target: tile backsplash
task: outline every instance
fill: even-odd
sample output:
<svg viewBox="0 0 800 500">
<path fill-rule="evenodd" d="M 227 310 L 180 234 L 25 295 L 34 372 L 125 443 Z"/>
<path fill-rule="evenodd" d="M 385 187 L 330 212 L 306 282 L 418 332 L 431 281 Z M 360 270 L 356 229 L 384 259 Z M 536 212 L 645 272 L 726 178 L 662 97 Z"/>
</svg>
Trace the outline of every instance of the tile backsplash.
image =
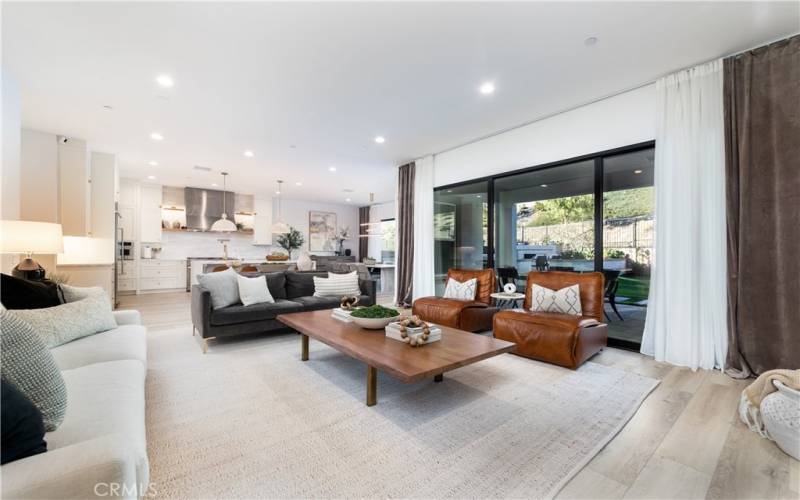
<svg viewBox="0 0 800 500">
<path fill-rule="evenodd" d="M 170 232 L 162 231 L 161 251 L 157 254 L 160 259 L 182 260 L 188 257 L 223 257 L 223 244 L 217 240 L 224 238 L 228 240 L 228 257 L 233 258 L 263 258 L 272 251 L 281 250 L 279 246 L 259 245 L 252 245 L 253 236 L 249 234 L 230 233 L 194 232 Z"/>
</svg>

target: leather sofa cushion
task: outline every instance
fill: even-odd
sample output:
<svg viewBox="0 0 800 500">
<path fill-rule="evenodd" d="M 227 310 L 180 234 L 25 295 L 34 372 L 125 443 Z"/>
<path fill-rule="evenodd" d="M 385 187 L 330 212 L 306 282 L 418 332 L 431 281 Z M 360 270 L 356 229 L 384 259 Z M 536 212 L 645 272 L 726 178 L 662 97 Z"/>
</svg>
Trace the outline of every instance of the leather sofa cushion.
<svg viewBox="0 0 800 500">
<path fill-rule="evenodd" d="M 297 302 L 284 299 L 276 299 L 275 303 L 260 303 L 247 306 L 239 304 L 218 309 L 212 311 L 210 319 L 210 323 L 217 326 L 241 323 L 260 321 L 274 319 L 277 315 L 285 313 L 298 312 L 304 309 L 303 305 Z"/>
<path fill-rule="evenodd" d="M 524 307 L 527 311 L 531 307 L 532 287 L 533 283 L 554 290 L 558 290 L 568 286 L 578 284 L 580 289 L 580 296 L 583 315 L 595 318 L 599 322 L 603 322 L 604 290 L 604 277 L 602 273 L 598 272 L 577 273 L 573 272 L 549 271 L 542 272 L 532 271 L 528 274 Z"/>
<path fill-rule="evenodd" d="M 474 301 L 463 301 L 452 299 L 448 299 L 437 297 L 425 297 L 417 299 L 413 302 L 412 313 L 429 322 L 454 328 L 460 328 L 460 318 L 463 310 L 471 308 L 478 308 L 483 309 L 487 308 L 485 303 Z"/>
</svg>

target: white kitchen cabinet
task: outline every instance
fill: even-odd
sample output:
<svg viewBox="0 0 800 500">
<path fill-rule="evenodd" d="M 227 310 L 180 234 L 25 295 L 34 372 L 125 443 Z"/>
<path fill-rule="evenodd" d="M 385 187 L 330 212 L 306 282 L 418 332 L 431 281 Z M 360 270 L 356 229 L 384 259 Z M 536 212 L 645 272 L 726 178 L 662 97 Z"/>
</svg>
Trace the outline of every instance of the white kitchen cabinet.
<svg viewBox="0 0 800 500">
<path fill-rule="evenodd" d="M 143 243 L 153 243 L 161 241 L 162 219 L 161 211 L 162 193 L 162 185 L 142 184 L 140 187 L 140 203 L 139 207 L 140 223 L 139 241 Z"/>
<path fill-rule="evenodd" d="M 115 155 L 106 153 L 92 152 L 90 159 L 91 185 L 91 221 L 89 235 L 95 238 L 102 238 L 114 241 L 114 213 L 115 209 L 117 168 Z"/>
<path fill-rule="evenodd" d="M 121 230 L 120 238 L 125 241 L 135 241 L 137 236 L 136 232 L 137 224 L 136 210 L 135 206 L 125 206 L 121 205 L 117 208 L 120 215 L 118 226 Z"/>
<path fill-rule="evenodd" d="M 157 290 L 185 288 L 186 282 L 186 260 L 175 260 L 141 259 L 139 269 L 139 287 L 140 291 L 150 291 Z"/>
<path fill-rule="evenodd" d="M 119 179 L 119 198 L 118 200 L 120 205 L 136 206 L 138 202 L 138 184 L 134 181 L 130 179 Z"/>
<path fill-rule="evenodd" d="M 90 187 L 90 170 L 86 143 L 82 140 L 58 136 L 59 199 L 60 203 L 60 221 L 64 236 L 87 236 L 90 224 L 91 196 Z"/>
<path fill-rule="evenodd" d="M 254 200 L 253 245 L 272 245 L 272 233 L 271 229 L 272 223 L 272 198 L 256 196 Z"/>
</svg>

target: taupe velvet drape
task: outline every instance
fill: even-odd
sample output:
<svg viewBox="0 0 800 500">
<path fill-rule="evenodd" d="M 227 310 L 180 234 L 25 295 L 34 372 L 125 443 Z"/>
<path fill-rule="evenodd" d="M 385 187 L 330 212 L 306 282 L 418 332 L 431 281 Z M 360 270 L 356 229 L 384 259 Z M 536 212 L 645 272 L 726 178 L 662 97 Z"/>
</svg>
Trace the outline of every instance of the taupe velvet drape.
<svg viewBox="0 0 800 500">
<path fill-rule="evenodd" d="M 361 262 L 368 257 L 369 241 L 369 236 L 368 229 L 369 231 L 370 206 L 359 207 L 359 253 L 358 257 Z"/>
<path fill-rule="evenodd" d="M 413 162 L 399 167 L 398 180 L 397 238 L 396 259 L 397 270 L 396 275 L 396 304 L 402 307 L 411 305 L 414 246 L 413 238 L 414 226 L 414 194 L 415 164 Z"/>
<path fill-rule="evenodd" d="M 724 76 L 728 259 L 729 344 L 726 367 L 729 374 L 739 377 L 754 375 L 775 368 L 800 369 L 800 35 L 724 59 Z"/>
</svg>

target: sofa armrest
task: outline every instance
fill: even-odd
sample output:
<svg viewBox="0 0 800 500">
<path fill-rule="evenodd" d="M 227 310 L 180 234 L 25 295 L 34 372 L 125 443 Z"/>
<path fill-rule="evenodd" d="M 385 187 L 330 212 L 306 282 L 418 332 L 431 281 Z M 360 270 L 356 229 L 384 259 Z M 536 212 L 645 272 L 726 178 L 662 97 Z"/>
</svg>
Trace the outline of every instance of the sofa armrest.
<svg viewBox="0 0 800 500">
<path fill-rule="evenodd" d="M 77 443 L 2 465 L 2 498 L 63 499 L 105 497 L 123 498 L 137 498 L 145 495 L 148 484 L 137 485 L 136 469 L 137 455 L 127 442 L 118 435 L 111 434 L 87 441 Z"/>
<path fill-rule="evenodd" d="M 372 305 L 376 304 L 376 281 L 371 279 L 363 279 L 359 278 L 359 286 L 362 294 L 370 296 L 371 302 L 368 304 L 360 304 L 363 305 Z"/>
<path fill-rule="evenodd" d="M 115 310 L 113 312 L 117 325 L 141 325 L 141 315 L 139 311 L 135 310 Z"/>
<path fill-rule="evenodd" d="M 211 296 L 210 292 L 197 285 L 193 285 L 191 289 L 191 310 L 192 322 L 194 326 L 199 332 L 202 338 L 206 338 L 214 336 L 210 334 L 210 319 L 212 311 Z"/>
</svg>

